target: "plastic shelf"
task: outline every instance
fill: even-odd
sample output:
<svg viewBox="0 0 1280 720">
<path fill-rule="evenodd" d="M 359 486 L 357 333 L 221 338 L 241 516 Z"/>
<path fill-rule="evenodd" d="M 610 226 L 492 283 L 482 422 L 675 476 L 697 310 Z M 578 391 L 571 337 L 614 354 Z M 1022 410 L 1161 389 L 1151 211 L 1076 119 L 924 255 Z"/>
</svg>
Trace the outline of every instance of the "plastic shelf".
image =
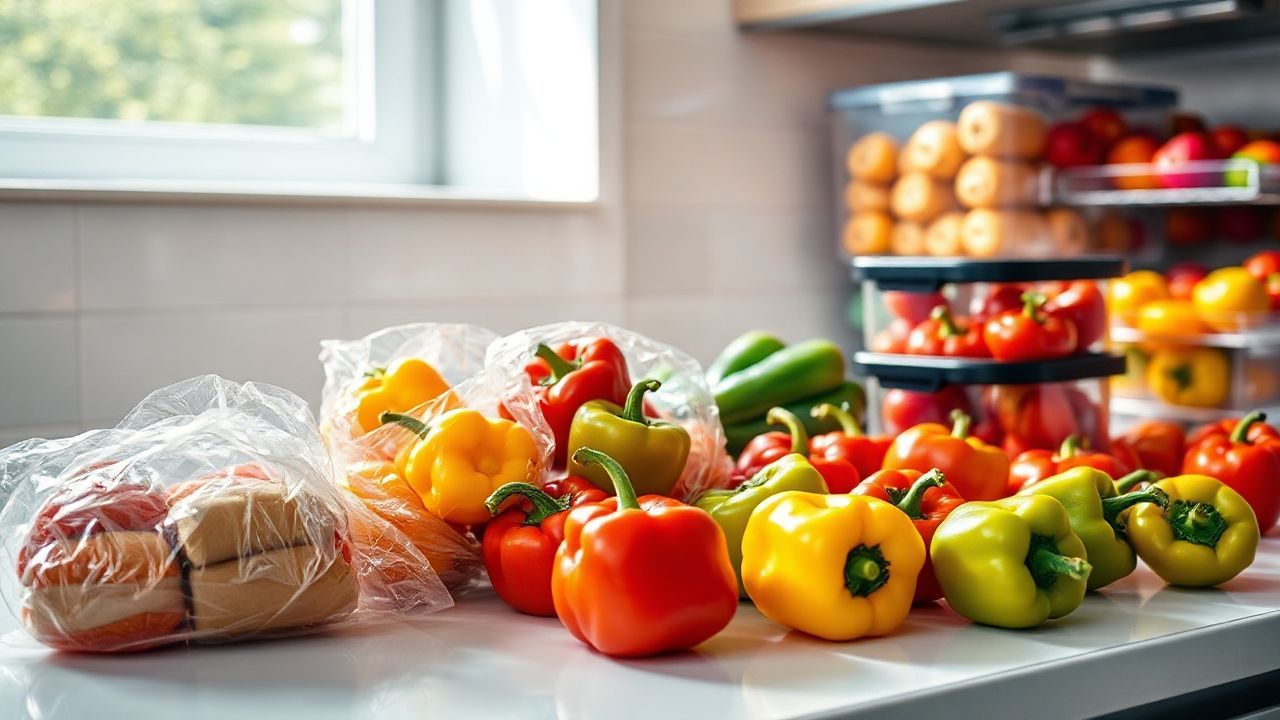
<svg viewBox="0 0 1280 720">
<path fill-rule="evenodd" d="M 1280 204 L 1280 168 L 1261 165 L 1247 158 L 1189 162 L 1179 168 L 1182 188 L 1123 189 L 1115 187 L 1117 180 L 1153 177 L 1155 173 L 1153 165 L 1146 163 L 1101 165 L 1050 171 L 1048 175 L 1049 193 L 1054 204 L 1078 206 L 1106 206 L 1125 207 L 1199 205 Z M 1225 172 L 1240 173 L 1236 183 L 1229 185 L 1225 182 Z"/>
<path fill-rule="evenodd" d="M 856 374 L 875 378 L 884 387 L 933 392 L 949 384 L 970 385 L 1001 385 L 1069 382 L 1124 374 L 1126 367 L 1125 356 L 1097 353 L 1085 353 L 1057 359 L 1019 362 L 1001 362 L 990 360 L 882 353 L 860 351 L 854 353 L 852 366 Z"/>
</svg>

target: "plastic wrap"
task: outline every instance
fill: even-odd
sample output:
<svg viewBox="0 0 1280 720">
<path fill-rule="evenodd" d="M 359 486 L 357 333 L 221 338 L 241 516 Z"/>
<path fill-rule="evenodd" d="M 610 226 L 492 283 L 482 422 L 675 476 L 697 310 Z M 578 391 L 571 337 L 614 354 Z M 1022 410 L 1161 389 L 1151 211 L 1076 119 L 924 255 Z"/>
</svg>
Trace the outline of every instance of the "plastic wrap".
<svg viewBox="0 0 1280 720">
<path fill-rule="evenodd" d="M 325 367 L 326 378 L 321 407 L 325 437 L 339 472 L 340 482 L 374 514 L 404 532 L 455 596 L 479 584 L 485 572 L 479 543 L 466 527 L 451 524 L 429 512 L 421 497 L 402 476 L 396 462 L 418 438 L 398 425 L 385 425 L 366 433 L 355 419 L 357 397 L 370 369 L 388 367 L 408 358 L 419 358 L 433 367 L 450 387 L 445 393 L 413 407 L 394 407 L 396 411 L 421 419 L 430 427 L 443 413 L 463 407 L 497 418 L 500 404 L 508 388 L 519 395 L 519 378 L 509 382 L 485 367 L 485 350 L 498 335 L 473 325 L 421 323 L 391 327 L 355 341 L 324 340 L 320 357 Z M 549 432 L 538 417 L 526 425 L 538 443 L 538 461 L 530 471 L 531 479 L 541 479 L 551 451 Z"/>
<path fill-rule="evenodd" d="M 283 389 L 251 383 L 238 384 L 210 374 L 152 392 L 115 429 L 93 430 L 69 439 L 26 441 L 0 451 L 0 489 L 6 498 L 0 513 L 3 564 L 0 586 L 6 605 L 37 640 L 59 649 L 102 652 L 137 650 L 174 642 L 213 642 L 287 635 L 417 611 L 440 610 L 453 604 L 444 586 L 406 536 L 333 483 L 331 463 L 307 403 Z"/>
<path fill-rule="evenodd" d="M 732 463 L 725 450 L 726 441 L 716 405 L 700 364 L 692 357 L 676 348 L 611 324 L 595 322 L 565 322 L 532 328 L 503 337 L 489 347 L 486 360 L 488 382 L 503 381 L 503 400 L 511 416 L 526 426 L 545 428 L 532 387 L 523 369 L 532 358 L 539 343 L 554 345 L 582 338 L 607 338 L 616 344 L 625 356 L 632 379 L 653 378 L 662 382 L 661 388 L 645 397 L 650 416 L 685 427 L 691 439 L 689 458 L 673 493 L 678 498 L 689 501 L 708 489 L 726 486 L 730 481 Z"/>
</svg>

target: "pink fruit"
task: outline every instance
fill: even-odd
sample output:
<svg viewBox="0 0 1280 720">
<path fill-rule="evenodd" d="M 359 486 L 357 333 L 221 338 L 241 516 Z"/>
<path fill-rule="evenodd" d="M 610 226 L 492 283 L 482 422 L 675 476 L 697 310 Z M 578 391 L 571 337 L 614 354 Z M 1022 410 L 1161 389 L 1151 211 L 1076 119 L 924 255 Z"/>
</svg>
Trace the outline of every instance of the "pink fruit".
<svg viewBox="0 0 1280 720">
<path fill-rule="evenodd" d="M 1220 155 L 1209 136 L 1199 132 L 1185 132 L 1174 136 L 1157 150 L 1153 160 L 1156 176 L 1165 188 L 1188 188 L 1216 184 L 1218 174 L 1204 170 L 1188 171 L 1186 165 L 1193 162 L 1218 159 Z"/>
</svg>

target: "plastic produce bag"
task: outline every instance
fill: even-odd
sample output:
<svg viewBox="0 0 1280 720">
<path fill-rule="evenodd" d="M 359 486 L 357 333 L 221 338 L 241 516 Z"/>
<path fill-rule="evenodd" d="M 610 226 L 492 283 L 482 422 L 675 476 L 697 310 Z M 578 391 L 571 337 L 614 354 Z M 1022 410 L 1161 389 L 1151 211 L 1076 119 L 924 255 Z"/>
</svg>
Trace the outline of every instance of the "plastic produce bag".
<svg viewBox="0 0 1280 720">
<path fill-rule="evenodd" d="M 284 389 L 207 375 L 154 391 L 113 429 L 93 430 L 69 439 L 25 441 L 0 451 L 0 491 L 5 499 L 0 514 L 0 590 L 8 607 L 35 639 L 59 649 L 102 652 L 137 650 L 174 642 L 214 642 L 288 635 L 407 613 L 444 609 L 453 603 L 445 587 L 406 536 L 333 483 L 331 462 L 307 403 Z"/>
<path fill-rule="evenodd" d="M 583 338 L 606 338 L 615 343 L 625 356 L 632 381 L 653 377 L 662 383 L 661 389 L 646 395 L 646 404 L 653 417 L 682 426 L 690 435 L 691 445 L 688 461 L 672 495 L 688 502 L 708 489 L 726 486 L 730 480 L 732 463 L 725 451 L 726 442 L 718 410 L 700 364 L 692 357 L 676 348 L 612 324 L 597 322 L 564 322 L 532 328 L 503 337 L 492 344 L 487 351 L 486 364 L 490 383 L 499 379 L 504 383 L 503 400 L 510 415 L 524 425 L 546 427 L 524 367 L 534 358 L 537 346 L 542 343 L 555 347 L 562 343 Z"/>
</svg>

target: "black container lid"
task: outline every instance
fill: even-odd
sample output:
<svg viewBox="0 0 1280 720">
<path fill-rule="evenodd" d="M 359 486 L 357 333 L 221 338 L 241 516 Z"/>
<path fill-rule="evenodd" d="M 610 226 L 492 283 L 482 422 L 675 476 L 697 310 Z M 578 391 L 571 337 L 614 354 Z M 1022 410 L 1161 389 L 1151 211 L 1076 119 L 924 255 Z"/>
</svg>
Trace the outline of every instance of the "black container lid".
<svg viewBox="0 0 1280 720">
<path fill-rule="evenodd" d="M 828 109 L 841 110 L 868 107 L 879 107 L 886 110 L 919 107 L 926 109 L 939 103 L 983 97 L 997 97 L 1051 107 L 1068 104 L 1081 105 L 1102 105 L 1121 108 L 1174 107 L 1178 101 L 1177 91 L 1167 87 L 1102 83 L 1058 76 L 1033 75 L 1010 71 L 866 85 L 834 91 L 828 95 Z"/>
<path fill-rule="evenodd" d="M 1091 256 L 1066 259 L 997 259 L 985 260 L 951 257 L 856 256 L 851 260 L 855 279 L 875 282 L 880 289 L 920 292 L 932 292 L 949 283 L 1070 281 L 1103 279 L 1119 277 L 1126 272 L 1126 260 L 1120 256 Z"/>
<path fill-rule="evenodd" d="M 1126 369 L 1125 356 L 1100 353 L 1086 353 L 1057 359 L 1016 362 L 999 362 L 991 360 L 911 355 L 860 351 L 854 353 L 852 365 L 856 375 L 876 378 L 881 386 L 926 392 L 935 392 L 950 384 L 977 385 L 1009 385 L 1051 383 L 1099 378 L 1123 374 Z"/>
</svg>

